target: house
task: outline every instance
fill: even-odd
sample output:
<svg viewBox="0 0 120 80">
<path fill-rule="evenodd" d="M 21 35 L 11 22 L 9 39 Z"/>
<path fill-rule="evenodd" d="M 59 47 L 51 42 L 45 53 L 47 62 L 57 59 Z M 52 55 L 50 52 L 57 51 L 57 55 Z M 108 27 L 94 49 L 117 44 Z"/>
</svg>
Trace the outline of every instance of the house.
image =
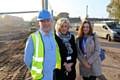
<svg viewBox="0 0 120 80">
<path fill-rule="evenodd" d="M 69 13 L 65 12 L 62 12 L 57 15 L 57 19 L 62 18 L 69 18 Z"/>
<path fill-rule="evenodd" d="M 101 22 L 110 21 L 117 22 L 119 20 L 117 19 L 105 18 L 86 18 L 86 20 L 89 20 L 92 24 Z"/>
<path fill-rule="evenodd" d="M 79 17 L 70 17 L 69 19 L 71 27 L 76 27 L 80 26 L 81 22 L 81 18 Z"/>
</svg>

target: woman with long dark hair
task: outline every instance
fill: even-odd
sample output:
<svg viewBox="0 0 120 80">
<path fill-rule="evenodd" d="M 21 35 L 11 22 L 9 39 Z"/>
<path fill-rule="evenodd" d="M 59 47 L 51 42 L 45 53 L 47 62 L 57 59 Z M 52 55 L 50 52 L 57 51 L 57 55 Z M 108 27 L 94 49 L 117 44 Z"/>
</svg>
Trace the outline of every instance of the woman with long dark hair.
<svg viewBox="0 0 120 80">
<path fill-rule="evenodd" d="M 102 74 L 101 71 L 101 63 L 99 55 L 99 48 L 100 50 L 99 42 L 95 34 L 93 34 L 93 29 L 91 23 L 88 21 L 84 21 L 80 27 L 79 28 L 77 37 L 76 41 L 78 54 L 78 59 L 80 63 L 79 65 L 80 67 L 80 75 L 82 76 L 83 80 L 96 80 L 96 78 Z"/>
</svg>

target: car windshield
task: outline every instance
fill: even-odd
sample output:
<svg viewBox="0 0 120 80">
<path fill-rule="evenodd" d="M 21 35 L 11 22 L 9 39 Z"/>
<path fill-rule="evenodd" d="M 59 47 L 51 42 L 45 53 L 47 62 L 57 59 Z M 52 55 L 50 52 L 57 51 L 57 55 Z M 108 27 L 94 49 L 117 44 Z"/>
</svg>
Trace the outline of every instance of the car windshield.
<svg viewBox="0 0 120 80">
<path fill-rule="evenodd" d="M 120 29 L 120 24 L 114 23 L 115 22 L 110 22 L 106 24 L 112 29 Z"/>
</svg>

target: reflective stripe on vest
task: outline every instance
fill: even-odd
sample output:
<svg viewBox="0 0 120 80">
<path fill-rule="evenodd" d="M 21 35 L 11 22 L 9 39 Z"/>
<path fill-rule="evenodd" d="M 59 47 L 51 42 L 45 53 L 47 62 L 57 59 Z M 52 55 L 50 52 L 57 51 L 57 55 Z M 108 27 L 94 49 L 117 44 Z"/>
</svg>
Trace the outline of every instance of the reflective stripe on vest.
<svg viewBox="0 0 120 80">
<path fill-rule="evenodd" d="M 40 32 L 38 32 L 36 33 L 38 34 L 34 33 L 31 34 L 34 46 L 34 53 L 32 61 L 31 74 L 34 80 L 39 80 L 37 79 L 41 80 L 43 76 L 42 72 L 43 70 L 44 55 L 44 47 Z M 56 68 L 61 69 L 61 57 L 60 56 L 58 44 L 56 42 Z M 54 36 L 54 40 L 55 40 L 55 36 L 53 35 Z"/>
</svg>

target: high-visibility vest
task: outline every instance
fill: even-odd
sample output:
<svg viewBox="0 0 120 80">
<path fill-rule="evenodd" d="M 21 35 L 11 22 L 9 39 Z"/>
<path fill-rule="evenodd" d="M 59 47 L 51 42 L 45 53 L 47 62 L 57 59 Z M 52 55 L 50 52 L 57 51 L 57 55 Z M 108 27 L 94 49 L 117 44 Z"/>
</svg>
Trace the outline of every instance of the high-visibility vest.
<svg viewBox="0 0 120 80">
<path fill-rule="evenodd" d="M 33 80 L 41 80 L 43 77 L 44 76 L 42 72 L 43 70 L 44 56 L 44 47 L 40 32 L 36 32 L 38 33 L 33 33 L 31 34 L 34 46 L 34 53 L 32 61 L 31 73 Z M 61 59 L 59 49 L 57 42 L 56 45 L 56 67 L 57 69 L 61 69 Z M 54 34 L 53 35 L 55 42 L 56 42 L 55 37 Z"/>
</svg>

